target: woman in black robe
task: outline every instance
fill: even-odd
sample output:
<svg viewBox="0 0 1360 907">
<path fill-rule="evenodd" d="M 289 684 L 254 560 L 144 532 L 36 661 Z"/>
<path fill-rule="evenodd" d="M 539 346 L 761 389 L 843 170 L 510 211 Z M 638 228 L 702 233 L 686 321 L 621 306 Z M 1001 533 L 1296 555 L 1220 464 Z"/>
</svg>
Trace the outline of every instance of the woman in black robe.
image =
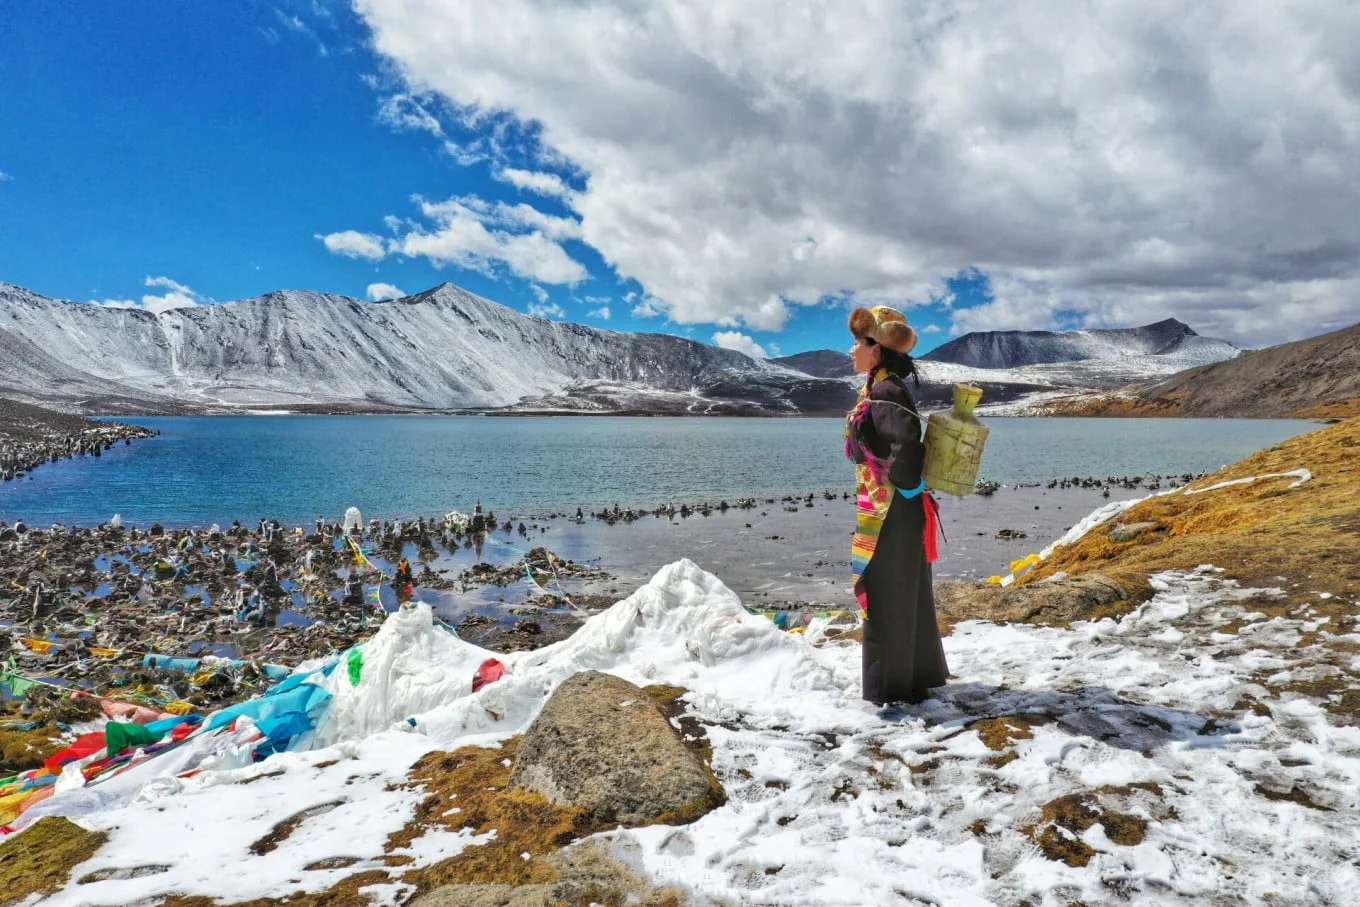
<svg viewBox="0 0 1360 907">
<path fill-rule="evenodd" d="M 902 313 L 888 306 L 854 309 L 848 322 L 855 341 L 851 354 L 856 371 L 867 374 L 859 401 L 847 418 L 846 455 L 856 464 L 858 517 L 852 552 L 856 593 L 863 617 L 863 698 L 878 704 L 893 702 L 919 703 L 928 697 L 928 690 L 944 684 L 949 674 L 936 622 L 930 562 L 935 559 L 937 523 L 935 502 L 925 490 L 921 472 L 925 453 L 915 401 L 904 380 L 917 374 L 909 353 L 917 339 Z"/>
</svg>

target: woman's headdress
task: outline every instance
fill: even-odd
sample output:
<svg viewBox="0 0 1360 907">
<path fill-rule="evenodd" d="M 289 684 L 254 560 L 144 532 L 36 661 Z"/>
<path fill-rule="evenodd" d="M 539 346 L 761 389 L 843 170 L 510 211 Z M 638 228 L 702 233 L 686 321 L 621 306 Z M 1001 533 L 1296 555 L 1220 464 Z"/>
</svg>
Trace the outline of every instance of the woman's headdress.
<svg viewBox="0 0 1360 907">
<path fill-rule="evenodd" d="M 904 314 L 897 309 L 887 306 L 868 307 L 855 308 L 849 315 L 849 330 L 857 337 L 866 337 L 898 353 L 908 354 L 917 342 L 916 332 L 910 327 Z"/>
</svg>

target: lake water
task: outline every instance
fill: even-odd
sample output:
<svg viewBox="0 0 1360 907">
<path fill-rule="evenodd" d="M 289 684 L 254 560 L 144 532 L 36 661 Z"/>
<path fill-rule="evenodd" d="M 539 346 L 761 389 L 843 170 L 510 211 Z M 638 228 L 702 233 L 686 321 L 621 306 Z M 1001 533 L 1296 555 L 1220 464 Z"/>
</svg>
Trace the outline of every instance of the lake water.
<svg viewBox="0 0 1360 907">
<path fill-rule="evenodd" d="M 147 417 L 127 420 L 159 430 L 162 436 L 117 447 L 99 459 L 85 458 L 43 466 L 21 480 L 0 484 L 0 519 L 93 524 L 119 513 L 126 522 L 201 525 L 267 517 L 305 524 L 321 515 L 337 521 L 349 505 L 385 518 L 440 514 L 451 509 L 469 511 L 476 500 L 501 513 L 542 514 L 555 510 L 642 506 L 851 488 L 852 470 L 842 454 L 841 419 L 431 416 L 427 415 L 342 416 L 253 416 Z M 1008 484 L 1045 481 L 1054 477 L 1197 473 L 1213 469 L 1316 426 L 1299 420 L 1047 419 L 991 418 L 982 476 Z"/>
</svg>

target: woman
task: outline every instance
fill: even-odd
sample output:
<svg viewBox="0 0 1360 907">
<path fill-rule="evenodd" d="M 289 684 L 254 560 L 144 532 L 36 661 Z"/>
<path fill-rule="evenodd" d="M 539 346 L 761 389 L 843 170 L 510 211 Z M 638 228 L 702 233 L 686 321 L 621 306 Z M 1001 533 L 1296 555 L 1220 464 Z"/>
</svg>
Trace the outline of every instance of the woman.
<svg viewBox="0 0 1360 907">
<path fill-rule="evenodd" d="M 948 670 L 936 622 L 930 562 L 936 557 L 937 505 L 925 490 L 921 472 L 925 453 L 915 402 L 904 380 L 908 377 L 919 380 L 910 354 L 917 337 L 901 312 L 886 306 L 854 309 L 848 323 L 855 340 L 851 353 L 855 371 L 867 375 L 857 403 L 846 419 L 846 454 L 856 465 L 858 513 L 852 552 L 855 591 L 863 618 L 863 697 L 879 705 L 897 701 L 917 703 L 927 698 L 929 689 L 944 684 Z"/>
</svg>

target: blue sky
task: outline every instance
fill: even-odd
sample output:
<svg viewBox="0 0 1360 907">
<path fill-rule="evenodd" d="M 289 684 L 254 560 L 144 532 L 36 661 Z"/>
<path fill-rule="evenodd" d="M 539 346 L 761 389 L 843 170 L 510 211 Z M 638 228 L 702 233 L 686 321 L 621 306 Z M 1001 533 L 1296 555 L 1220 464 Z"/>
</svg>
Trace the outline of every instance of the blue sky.
<svg viewBox="0 0 1360 907">
<path fill-rule="evenodd" d="M 241 298 L 289 287 L 368 297 L 422 290 L 446 280 L 524 311 L 620 330 L 665 331 L 772 355 L 846 345 L 844 317 L 851 304 L 887 302 L 907 309 L 926 349 L 967 330 L 1129 326 L 1177 316 L 1203 333 L 1251 346 L 1308 336 L 1353 322 L 1360 291 L 1360 189 L 1351 177 L 1360 134 L 1327 126 L 1360 118 L 1360 80 L 1348 36 L 1360 37 L 1360 17 L 1281 7 L 1250 16 L 1224 0 L 1173 26 L 1130 5 L 1071 12 L 1059 0 L 1031 0 L 990 13 L 962 7 L 940 20 L 926 4 L 877 13 L 824 0 L 798 0 L 799 17 L 772 0 L 724 3 L 506 0 L 483 4 L 418 0 L 248 0 L 232 3 L 145 0 L 122 4 L 0 3 L 0 279 L 50 296 L 152 308 Z"/>
<path fill-rule="evenodd" d="M 431 133 L 400 127 L 381 115 L 385 100 L 396 94 L 386 63 L 372 52 L 368 28 L 342 5 L 146 1 L 133 4 L 84 4 L 78 17 L 65 4 L 0 4 L 0 96 L 5 98 L 0 149 L 1 279 L 55 297 L 85 301 L 160 296 L 172 282 L 203 300 L 232 300 L 283 288 L 307 288 L 365 298 L 376 283 L 414 293 L 447 280 L 507 305 L 606 328 L 688 334 L 704 341 L 735 326 L 674 323 L 661 314 L 642 318 L 631 313 L 648 290 L 636 280 L 621 278 L 589 244 L 569 239 L 562 245 L 588 276 L 566 285 L 526 279 L 493 262 L 479 268 L 432 264 L 426 257 L 393 256 L 378 262 L 331 253 L 318 237 L 350 229 L 383 233 L 384 218 L 415 215 L 414 196 L 435 200 L 472 195 L 489 202 L 526 203 L 556 217 L 571 217 L 565 206 L 493 177 L 500 162 L 459 160 Z M 789 353 L 842 343 L 845 304 L 830 300 L 824 305 L 799 309 L 780 331 L 745 331 L 767 351 Z M 471 144 L 494 128 L 464 129 L 446 119 L 442 128 Z M 946 320 L 913 312 L 920 329 Z M 925 333 L 922 350 L 942 336 Z M 168 278 L 163 286 L 147 286 L 147 278 Z"/>
</svg>

